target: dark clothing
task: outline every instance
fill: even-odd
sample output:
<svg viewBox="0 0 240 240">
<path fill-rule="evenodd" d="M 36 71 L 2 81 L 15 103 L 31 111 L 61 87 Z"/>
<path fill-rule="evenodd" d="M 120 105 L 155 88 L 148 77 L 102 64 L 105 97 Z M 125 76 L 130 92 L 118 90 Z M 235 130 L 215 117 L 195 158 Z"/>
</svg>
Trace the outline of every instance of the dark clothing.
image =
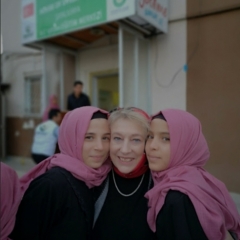
<svg viewBox="0 0 240 240">
<path fill-rule="evenodd" d="M 150 176 L 150 171 L 146 171 L 143 181 L 139 189 L 132 196 L 126 197 L 119 194 L 115 186 L 113 181 L 112 172 L 110 172 L 109 177 L 109 187 L 107 196 L 98 218 L 95 224 L 93 231 L 93 238 L 91 239 L 98 240 L 150 240 L 154 239 L 154 233 L 150 229 L 147 222 L 147 210 L 148 212 L 147 199 L 143 197 L 150 187 L 151 187 L 152 183 Z M 125 194 L 128 194 L 134 191 L 138 186 L 141 180 L 142 176 L 130 179 L 128 179 L 121 177 L 115 173 L 116 184 L 121 192 Z M 95 194 L 97 194 L 98 189 L 95 187 Z"/>
<path fill-rule="evenodd" d="M 77 108 L 85 106 L 89 106 L 91 105 L 90 102 L 89 98 L 86 94 L 82 93 L 81 94 L 77 99 L 73 93 L 68 96 L 67 107 L 68 110 L 72 110 Z"/>
<path fill-rule="evenodd" d="M 92 191 L 86 186 L 84 182 L 73 177 L 71 173 L 59 167 L 54 167 L 39 177 L 32 181 L 21 202 L 17 215 L 15 227 L 10 237 L 13 239 L 22 240 L 74 240 L 85 240 L 89 239 L 89 235 L 93 224 L 94 204 Z"/>
<path fill-rule="evenodd" d="M 165 198 L 165 202 L 157 217 L 156 226 L 157 232 L 157 239 L 160 240 L 208 240 L 204 232 L 200 223 L 194 207 L 189 197 L 181 192 L 177 191 L 170 190 Z"/>
<path fill-rule="evenodd" d="M 37 164 L 49 157 L 49 156 L 44 155 L 40 154 L 36 154 L 32 153 L 32 157 L 35 163 Z"/>
</svg>

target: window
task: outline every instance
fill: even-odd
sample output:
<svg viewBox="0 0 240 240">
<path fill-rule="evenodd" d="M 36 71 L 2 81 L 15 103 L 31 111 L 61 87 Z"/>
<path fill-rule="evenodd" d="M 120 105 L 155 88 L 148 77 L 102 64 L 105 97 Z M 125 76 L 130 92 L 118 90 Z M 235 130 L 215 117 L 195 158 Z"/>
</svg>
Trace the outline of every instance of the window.
<svg viewBox="0 0 240 240">
<path fill-rule="evenodd" d="M 29 116 L 34 116 L 39 117 L 41 114 L 41 76 L 32 76 L 28 77 L 25 77 L 25 114 Z"/>
</svg>

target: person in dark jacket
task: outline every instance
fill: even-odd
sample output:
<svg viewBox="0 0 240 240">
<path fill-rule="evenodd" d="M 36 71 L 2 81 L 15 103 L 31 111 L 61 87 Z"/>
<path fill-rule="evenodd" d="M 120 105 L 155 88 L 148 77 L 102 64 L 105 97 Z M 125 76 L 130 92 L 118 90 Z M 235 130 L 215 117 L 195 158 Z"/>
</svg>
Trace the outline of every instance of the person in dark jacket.
<svg viewBox="0 0 240 240">
<path fill-rule="evenodd" d="M 150 229 L 147 222 L 147 210 L 148 212 L 147 199 L 143 197 L 147 191 L 152 187 L 152 181 L 145 154 L 144 149 L 149 126 L 149 118 L 148 114 L 141 110 L 136 108 L 125 108 L 123 109 L 118 109 L 110 114 L 109 120 L 111 132 L 110 151 L 110 155 L 113 165 L 113 169 L 109 174 L 107 179 L 99 191 L 101 192 L 100 196 L 97 198 L 95 206 L 95 214 L 93 232 L 93 240 L 150 240 L 155 239 L 154 234 Z M 97 187 L 93 190 L 97 193 Z"/>
<path fill-rule="evenodd" d="M 151 123 L 149 134 L 145 150 L 154 181 L 154 187 L 146 194 L 146 198 L 149 200 L 148 221 L 150 227 L 157 235 L 157 239 L 178 240 L 225 240 L 227 231 L 229 231 L 235 239 L 240 239 L 240 218 L 237 209 L 224 184 L 210 174 L 203 167 L 210 157 L 208 146 L 202 132 L 201 124 L 198 119 L 186 111 L 174 109 L 168 109 L 160 112 L 153 116 Z"/>
<path fill-rule="evenodd" d="M 83 83 L 81 81 L 77 81 L 74 83 L 73 92 L 73 93 L 68 96 L 67 103 L 67 110 L 72 110 L 81 107 L 86 106 L 90 106 L 91 104 L 89 98 L 86 94 L 82 92 L 83 88 Z"/>
<path fill-rule="evenodd" d="M 103 182 L 111 168 L 111 164 L 108 157 L 109 153 L 110 131 L 107 119 L 108 115 L 106 111 L 93 107 L 83 107 L 67 113 L 64 118 L 59 130 L 59 142 L 60 154 L 56 154 L 40 163 L 32 170 L 20 179 L 22 190 L 25 193 L 18 209 L 15 226 L 10 238 L 14 240 L 17 239 L 31 240 L 35 239 L 42 240 L 64 240 L 68 239 L 75 240 L 85 240 L 89 239 L 93 223 L 94 205 L 92 190 L 93 187 L 98 186 Z"/>
</svg>

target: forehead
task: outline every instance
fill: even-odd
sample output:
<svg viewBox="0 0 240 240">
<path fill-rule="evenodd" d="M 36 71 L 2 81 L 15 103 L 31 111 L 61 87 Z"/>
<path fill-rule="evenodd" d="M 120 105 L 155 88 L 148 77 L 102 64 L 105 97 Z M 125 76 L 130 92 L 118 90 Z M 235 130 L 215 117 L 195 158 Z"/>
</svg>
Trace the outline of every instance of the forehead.
<svg viewBox="0 0 240 240">
<path fill-rule="evenodd" d="M 97 132 L 101 132 L 106 131 L 110 132 L 109 125 L 107 119 L 99 118 L 95 118 L 97 119 L 92 119 L 89 124 L 89 126 L 87 132 L 91 131 L 92 133 L 92 131 Z"/>
<path fill-rule="evenodd" d="M 111 124 L 111 132 L 112 134 L 117 133 L 119 133 L 123 135 L 133 135 L 135 134 L 140 135 L 144 135 L 146 134 L 146 130 L 139 122 L 135 120 L 123 119 L 119 119 L 117 120 Z"/>
<path fill-rule="evenodd" d="M 156 132 L 169 132 L 169 130 L 167 122 L 161 119 L 157 118 L 156 118 L 151 121 L 150 130 Z"/>
</svg>

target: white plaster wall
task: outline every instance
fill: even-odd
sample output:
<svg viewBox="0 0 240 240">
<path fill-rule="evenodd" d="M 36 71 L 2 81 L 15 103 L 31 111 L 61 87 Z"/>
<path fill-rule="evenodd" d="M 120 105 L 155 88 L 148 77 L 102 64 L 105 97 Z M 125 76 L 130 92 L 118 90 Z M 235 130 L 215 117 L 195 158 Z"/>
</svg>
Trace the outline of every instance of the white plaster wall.
<svg viewBox="0 0 240 240">
<path fill-rule="evenodd" d="M 160 110 L 167 108 L 176 108 L 186 110 L 186 72 L 182 69 L 186 63 L 186 52 L 187 50 L 186 45 L 187 37 L 186 20 L 174 22 L 169 24 L 169 30 L 168 34 L 158 36 L 156 39 L 152 40 L 151 49 L 151 72 L 152 106 L 152 114 Z M 172 81 L 174 82 L 167 87 L 162 87 L 168 85 Z M 173 79 L 176 74 L 175 80 Z"/>
<path fill-rule="evenodd" d="M 186 0 L 168 0 L 169 2 L 169 6 L 168 4 L 169 10 L 168 14 L 169 13 L 168 17 L 169 15 L 169 20 L 171 21 L 181 19 L 185 19 L 186 15 L 186 4 L 187 4 Z"/>
<path fill-rule="evenodd" d="M 98 48 L 80 51 L 78 56 L 77 71 L 77 78 L 82 81 L 84 82 L 84 87 L 83 91 L 89 94 L 90 93 L 89 84 L 89 74 L 93 72 L 105 71 L 109 70 L 118 69 L 118 46 L 116 45 L 106 47 Z"/>
<path fill-rule="evenodd" d="M 1 0 L 1 23 L 2 27 L 3 47 L 3 52 L 33 52 L 37 52 L 34 49 L 22 46 L 21 43 L 21 4 L 22 0 Z"/>
<path fill-rule="evenodd" d="M 9 117 L 24 117 L 24 112 L 25 82 L 24 78 L 25 74 L 32 74 L 41 73 L 42 67 L 42 56 L 25 56 L 27 57 L 17 55 L 13 55 L 13 56 L 6 58 L 3 55 L 2 62 L 3 66 L 2 71 L 2 75 L 4 82 L 10 83 L 11 87 L 6 94 L 6 115 Z"/>
<path fill-rule="evenodd" d="M 22 117 L 24 116 L 24 74 L 28 73 L 32 73 L 41 72 L 42 68 L 42 61 L 41 52 L 31 48 L 22 46 L 21 41 L 21 0 L 1 0 L 1 19 L 2 41 L 3 52 L 2 61 L 2 81 L 11 84 L 10 90 L 7 91 L 6 96 L 6 112 L 7 116 Z"/>
</svg>

